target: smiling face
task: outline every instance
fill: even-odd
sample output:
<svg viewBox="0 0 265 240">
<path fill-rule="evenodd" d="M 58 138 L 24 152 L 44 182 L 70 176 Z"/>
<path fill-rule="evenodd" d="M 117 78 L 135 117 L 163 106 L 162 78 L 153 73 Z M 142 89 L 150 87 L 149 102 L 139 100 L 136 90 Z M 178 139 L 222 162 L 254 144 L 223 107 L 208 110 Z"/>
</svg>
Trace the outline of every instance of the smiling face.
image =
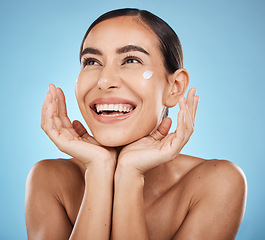
<svg viewBox="0 0 265 240">
<path fill-rule="evenodd" d="M 93 135 L 100 144 L 107 146 L 120 146 L 125 145 L 146 136 L 156 128 L 160 122 L 165 108 L 166 99 L 170 90 L 170 86 L 167 80 L 168 73 L 166 71 L 163 62 L 163 57 L 159 47 L 159 40 L 154 32 L 134 17 L 128 16 L 123 16 L 106 20 L 96 25 L 88 35 L 83 44 L 83 50 L 81 58 L 81 70 L 76 85 L 76 96 L 80 110 Z"/>
</svg>

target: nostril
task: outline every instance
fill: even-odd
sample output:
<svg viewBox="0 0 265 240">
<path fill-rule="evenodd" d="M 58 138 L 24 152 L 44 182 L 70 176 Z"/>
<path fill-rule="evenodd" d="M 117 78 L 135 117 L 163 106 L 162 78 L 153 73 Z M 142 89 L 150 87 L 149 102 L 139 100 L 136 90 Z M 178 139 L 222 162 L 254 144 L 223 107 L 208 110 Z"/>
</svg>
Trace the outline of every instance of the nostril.
<svg viewBox="0 0 265 240">
<path fill-rule="evenodd" d="M 106 89 L 114 89 L 118 87 L 114 85 L 109 86 L 105 86 L 105 85 L 98 84 L 99 89 L 103 89 L 101 90 Z"/>
<path fill-rule="evenodd" d="M 104 90 L 108 90 L 115 89 L 120 87 L 120 79 L 119 74 L 116 68 L 112 65 L 108 65 L 103 68 L 100 74 L 98 81 L 98 85 L 99 89 Z"/>
</svg>

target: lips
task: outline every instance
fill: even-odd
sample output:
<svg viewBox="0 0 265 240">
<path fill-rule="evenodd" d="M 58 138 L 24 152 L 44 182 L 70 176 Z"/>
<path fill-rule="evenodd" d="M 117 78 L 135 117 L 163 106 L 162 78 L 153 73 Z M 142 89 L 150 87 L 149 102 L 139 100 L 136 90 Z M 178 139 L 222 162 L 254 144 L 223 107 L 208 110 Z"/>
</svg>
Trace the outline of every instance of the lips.
<svg viewBox="0 0 265 240">
<path fill-rule="evenodd" d="M 100 98 L 102 99 L 97 99 L 90 104 L 90 109 L 91 109 L 94 116 L 98 121 L 105 122 L 110 122 L 119 120 L 123 120 L 129 117 L 136 107 L 136 104 L 130 101 L 125 99 L 111 98 L 105 99 L 107 98 Z"/>
</svg>

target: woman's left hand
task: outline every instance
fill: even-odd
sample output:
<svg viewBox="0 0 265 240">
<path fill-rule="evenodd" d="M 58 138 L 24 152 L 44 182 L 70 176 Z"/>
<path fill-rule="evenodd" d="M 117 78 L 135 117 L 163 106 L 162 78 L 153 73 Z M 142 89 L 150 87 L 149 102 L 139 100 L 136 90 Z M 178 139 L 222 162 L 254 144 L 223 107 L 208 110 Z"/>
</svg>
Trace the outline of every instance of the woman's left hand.
<svg viewBox="0 0 265 240">
<path fill-rule="evenodd" d="M 168 134 L 170 128 L 173 121 L 168 117 L 163 120 L 155 132 L 124 147 L 119 154 L 117 170 L 119 169 L 142 175 L 146 172 L 162 164 L 170 161 L 176 158 L 184 146 L 188 141 L 194 130 L 194 122 L 199 99 L 199 97 L 194 95 L 197 93 L 195 88 L 189 90 L 186 101 L 182 96 L 179 101 L 180 110 L 178 114 L 177 124 L 177 128 L 175 132 Z"/>
</svg>

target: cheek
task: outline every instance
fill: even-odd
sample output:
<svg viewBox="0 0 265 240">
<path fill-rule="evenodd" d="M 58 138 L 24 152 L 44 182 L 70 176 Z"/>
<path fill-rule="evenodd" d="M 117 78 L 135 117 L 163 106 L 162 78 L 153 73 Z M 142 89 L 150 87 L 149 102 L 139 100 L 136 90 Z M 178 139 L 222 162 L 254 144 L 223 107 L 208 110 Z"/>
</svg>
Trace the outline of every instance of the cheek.
<svg viewBox="0 0 265 240">
<path fill-rule="evenodd" d="M 164 82 L 167 80 L 161 77 L 157 72 L 150 69 L 139 69 L 132 72 L 128 72 L 124 73 L 122 77 L 128 88 L 130 88 L 141 100 L 144 107 L 144 116 L 149 115 L 149 116 L 160 115 L 162 110 L 163 102 L 163 93 L 165 86 Z"/>
<path fill-rule="evenodd" d="M 154 90 L 157 84 L 157 80 L 153 71 L 152 70 L 144 69 L 130 69 L 130 72 L 129 70 L 121 72 L 121 78 L 127 86 L 135 92 L 140 95 L 144 95 L 144 96 L 149 92 L 153 92 L 155 95 Z"/>
<path fill-rule="evenodd" d="M 146 79 L 146 80 L 151 78 L 153 74 L 153 71 L 149 70 L 145 71 L 143 74 L 143 78 Z"/>
<path fill-rule="evenodd" d="M 159 121 L 161 114 L 163 110 L 163 94 L 165 86 L 164 82 L 167 80 L 163 78 L 158 74 L 154 71 L 148 69 L 134 74 L 135 80 L 131 79 L 129 82 L 130 86 L 129 87 L 141 98 L 143 110 L 142 117 L 142 122 L 148 122 L 148 126 L 144 126 L 144 128 L 157 125 L 155 124 Z"/>
<path fill-rule="evenodd" d="M 78 78 L 75 84 L 75 93 L 78 105 L 81 113 L 86 122 L 87 121 L 87 117 L 86 98 L 87 93 L 91 91 L 95 84 L 95 76 L 94 78 L 88 74 L 84 73 L 80 73 Z"/>
<path fill-rule="evenodd" d="M 81 73 L 80 73 L 77 80 L 75 84 L 75 95 L 76 93 L 77 100 L 84 100 L 84 98 L 87 92 L 91 90 L 97 83 L 96 79 L 98 78 L 98 73 L 96 72 L 91 73 L 85 72 Z"/>
</svg>

